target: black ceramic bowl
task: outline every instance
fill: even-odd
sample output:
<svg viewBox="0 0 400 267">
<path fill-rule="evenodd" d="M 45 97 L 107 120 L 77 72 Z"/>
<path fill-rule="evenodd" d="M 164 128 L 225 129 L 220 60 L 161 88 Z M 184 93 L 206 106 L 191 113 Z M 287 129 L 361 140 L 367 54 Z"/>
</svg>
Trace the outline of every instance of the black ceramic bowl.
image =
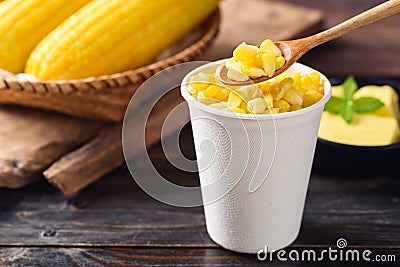
<svg viewBox="0 0 400 267">
<path fill-rule="evenodd" d="M 400 178 L 400 143 L 386 146 L 356 146 L 337 143 L 318 138 L 314 164 L 317 170 L 327 173 L 351 176 L 374 176 L 378 175 L 387 176 L 396 176 Z M 377 78 L 371 77 L 355 77 L 359 87 L 366 85 L 391 85 L 397 92 L 400 96 L 400 79 Z M 337 77 L 329 79 L 333 85 L 342 84 L 346 77 Z"/>
</svg>

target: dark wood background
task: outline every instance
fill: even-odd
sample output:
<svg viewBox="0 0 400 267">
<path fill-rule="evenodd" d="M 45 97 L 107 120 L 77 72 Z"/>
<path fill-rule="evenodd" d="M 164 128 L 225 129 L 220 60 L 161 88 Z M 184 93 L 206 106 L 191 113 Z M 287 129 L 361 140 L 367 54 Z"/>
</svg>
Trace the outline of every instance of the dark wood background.
<svg viewBox="0 0 400 267">
<path fill-rule="evenodd" d="M 65 197 L 47 183 L 42 181 L 21 190 L 0 189 L 0 266 L 134 266 L 143 265 L 166 266 L 176 265 L 185 266 L 200 266 L 204 265 L 225 266 L 266 265 L 254 256 L 235 253 L 222 249 L 211 241 L 206 231 L 202 208 L 177 208 L 165 205 L 149 197 L 135 183 L 124 166 L 77 194 Z M 335 247 L 337 238 L 346 238 L 349 248 L 370 249 L 375 254 L 395 255 L 398 263 L 359 262 L 323 262 L 324 266 L 400 266 L 400 177 L 363 177 L 353 178 L 319 173 L 314 169 L 311 179 L 300 236 L 289 249 L 324 249 L 330 246 Z M 301 61 L 331 76 L 352 74 L 400 78 L 400 16 L 396 16 L 321 46 L 304 57 Z M 331 26 L 382 1 L 347 0 L 301 1 L 288 1 L 322 9 L 326 13 L 325 26 Z M 158 170 L 170 179 L 182 184 L 197 185 L 197 174 L 180 173 L 166 161 L 159 146 L 154 146 L 149 153 Z M 186 155 L 193 157 L 190 128 L 186 127 L 181 136 L 182 148 Z M 285 266 L 317 266 L 323 263 L 307 262 L 274 262 L 270 265 Z"/>
</svg>

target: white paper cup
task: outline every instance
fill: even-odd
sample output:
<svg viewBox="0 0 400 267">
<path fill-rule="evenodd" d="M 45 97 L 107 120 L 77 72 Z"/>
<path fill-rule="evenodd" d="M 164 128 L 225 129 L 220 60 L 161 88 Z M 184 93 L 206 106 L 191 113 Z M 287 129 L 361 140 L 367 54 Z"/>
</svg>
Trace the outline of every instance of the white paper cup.
<svg viewBox="0 0 400 267">
<path fill-rule="evenodd" d="M 317 103 L 301 110 L 287 113 L 258 115 L 238 114 L 209 107 L 195 100 L 187 91 L 187 83 L 192 75 L 216 64 L 222 64 L 224 60 L 207 64 L 190 72 L 182 81 L 181 92 L 189 106 L 204 206 L 207 230 L 211 238 L 218 244 L 230 250 L 247 253 L 255 253 L 267 247 L 268 251 L 281 249 L 291 244 L 296 238 L 299 232 L 314 153 L 320 119 L 324 106 L 331 96 L 331 85 L 325 76 L 321 74 L 325 87 L 324 98 Z M 304 65 L 296 63 L 286 72 L 292 74 L 299 72 L 305 74 L 316 71 Z"/>
</svg>

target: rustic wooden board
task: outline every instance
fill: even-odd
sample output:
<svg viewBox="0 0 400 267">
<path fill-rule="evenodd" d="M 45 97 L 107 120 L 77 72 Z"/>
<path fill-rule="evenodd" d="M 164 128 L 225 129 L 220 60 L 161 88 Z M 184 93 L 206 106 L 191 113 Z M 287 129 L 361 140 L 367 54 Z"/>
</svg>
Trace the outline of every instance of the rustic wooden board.
<svg viewBox="0 0 400 267">
<path fill-rule="evenodd" d="M 41 172 L 50 165 L 58 158 L 64 154 L 73 150 L 93 136 L 100 130 L 101 124 L 78 119 L 62 115 L 54 114 L 30 109 L 13 107 L 0 107 L 0 187 L 7 187 L 16 188 L 21 187 L 38 178 Z"/>
<path fill-rule="evenodd" d="M 230 57 L 233 49 L 240 43 L 244 41 L 250 44 L 258 44 L 267 38 L 274 40 L 286 40 L 298 37 L 302 37 L 316 32 L 322 28 L 323 14 L 320 10 L 292 4 L 285 3 L 280 1 L 250 0 L 227 0 L 222 2 L 222 21 L 220 34 L 215 43 L 204 56 L 205 59 L 212 60 L 223 58 Z"/>
</svg>

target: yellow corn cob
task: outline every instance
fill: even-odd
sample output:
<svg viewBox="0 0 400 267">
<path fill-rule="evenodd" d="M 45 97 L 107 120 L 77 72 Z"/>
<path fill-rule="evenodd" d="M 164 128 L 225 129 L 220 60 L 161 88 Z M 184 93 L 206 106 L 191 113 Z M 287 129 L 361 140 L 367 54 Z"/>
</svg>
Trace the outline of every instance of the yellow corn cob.
<svg viewBox="0 0 400 267">
<path fill-rule="evenodd" d="M 68 17 L 91 0 L 7 0 L 0 3 L 0 67 L 14 73 L 21 72 L 24 70 L 26 60 L 31 52 L 40 41 L 44 37 L 52 30 Z"/>
<path fill-rule="evenodd" d="M 29 57 L 25 72 L 36 75 L 39 79 L 46 80 L 83 78 L 91 76 L 97 76 L 119 72 L 135 68 L 148 63 L 175 41 L 185 34 L 217 7 L 219 0 L 159 0 L 155 1 L 141 0 L 112 0 L 102 1 L 98 0 L 91 2 L 64 22 L 41 41 Z"/>
</svg>

